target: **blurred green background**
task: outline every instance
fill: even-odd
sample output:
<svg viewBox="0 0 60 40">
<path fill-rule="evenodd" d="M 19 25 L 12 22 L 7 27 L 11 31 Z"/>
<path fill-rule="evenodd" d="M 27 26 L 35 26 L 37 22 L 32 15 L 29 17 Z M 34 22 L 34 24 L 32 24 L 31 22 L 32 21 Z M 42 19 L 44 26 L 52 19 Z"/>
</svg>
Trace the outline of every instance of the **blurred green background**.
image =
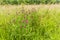
<svg viewBox="0 0 60 40">
<path fill-rule="evenodd" d="M 20 3 L 29 4 L 51 4 L 54 3 L 52 4 L 59 3 L 60 3 L 60 0 L 0 0 L 0 4 L 22 4 Z"/>
</svg>

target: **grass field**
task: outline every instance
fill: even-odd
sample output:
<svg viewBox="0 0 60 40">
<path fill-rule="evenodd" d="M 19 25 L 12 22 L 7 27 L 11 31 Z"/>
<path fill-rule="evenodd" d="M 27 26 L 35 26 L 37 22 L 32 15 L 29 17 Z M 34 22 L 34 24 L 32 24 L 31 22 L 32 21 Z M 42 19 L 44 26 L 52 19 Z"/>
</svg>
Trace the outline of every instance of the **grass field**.
<svg viewBox="0 0 60 40">
<path fill-rule="evenodd" d="M 0 40 L 60 40 L 60 5 L 56 5 L 58 4 L 54 5 L 53 4 L 51 5 L 0 5 Z"/>
</svg>

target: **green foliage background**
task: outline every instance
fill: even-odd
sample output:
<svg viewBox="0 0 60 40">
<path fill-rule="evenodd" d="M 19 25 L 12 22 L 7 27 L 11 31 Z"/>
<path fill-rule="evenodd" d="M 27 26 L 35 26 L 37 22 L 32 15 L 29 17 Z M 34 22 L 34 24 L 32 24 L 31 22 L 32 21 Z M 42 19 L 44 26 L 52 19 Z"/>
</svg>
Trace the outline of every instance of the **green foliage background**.
<svg viewBox="0 0 60 40">
<path fill-rule="evenodd" d="M 20 3 L 29 4 L 53 4 L 51 3 L 55 4 L 53 3 L 59 3 L 60 1 L 60 0 L 0 0 L 0 4 L 22 4 Z"/>
</svg>

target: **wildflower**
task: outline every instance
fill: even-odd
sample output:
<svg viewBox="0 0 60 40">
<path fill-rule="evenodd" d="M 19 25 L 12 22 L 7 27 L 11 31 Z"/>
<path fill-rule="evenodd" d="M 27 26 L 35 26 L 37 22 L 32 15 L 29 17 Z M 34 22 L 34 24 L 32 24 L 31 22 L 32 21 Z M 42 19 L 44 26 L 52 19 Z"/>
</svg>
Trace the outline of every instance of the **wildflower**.
<svg viewBox="0 0 60 40">
<path fill-rule="evenodd" d="M 26 20 L 26 23 L 28 23 L 28 20 Z"/>
<path fill-rule="evenodd" d="M 26 15 L 23 17 L 26 18 Z"/>
<path fill-rule="evenodd" d="M 23 27 L 26 28 L 26 26 Z"/>
</svg>

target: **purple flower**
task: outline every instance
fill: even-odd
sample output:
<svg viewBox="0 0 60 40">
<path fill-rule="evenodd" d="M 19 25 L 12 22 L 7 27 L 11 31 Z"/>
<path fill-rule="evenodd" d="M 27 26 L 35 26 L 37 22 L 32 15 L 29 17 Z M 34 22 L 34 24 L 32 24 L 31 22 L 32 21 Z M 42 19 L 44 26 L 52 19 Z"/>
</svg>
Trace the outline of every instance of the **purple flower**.
<svg viewBox="0 0 60 40">
<path fill-rule="evenodd" d="M 28 20 L 26 20 L 26 23 L 28 23 Z"/>
</svg>

